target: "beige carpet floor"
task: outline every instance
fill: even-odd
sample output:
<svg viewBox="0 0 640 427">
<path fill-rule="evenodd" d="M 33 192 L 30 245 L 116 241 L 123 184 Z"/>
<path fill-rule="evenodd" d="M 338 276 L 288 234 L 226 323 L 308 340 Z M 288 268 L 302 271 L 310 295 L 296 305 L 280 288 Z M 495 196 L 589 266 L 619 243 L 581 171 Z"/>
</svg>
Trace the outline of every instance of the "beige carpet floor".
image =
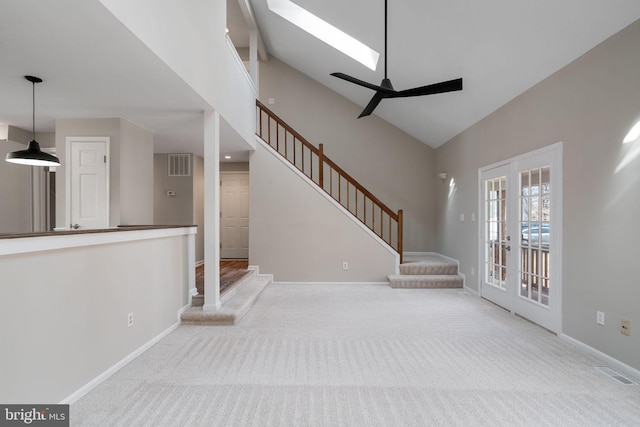
<svg viewBox="0 0 640 427">
<path fill-rule="evenodd" d="M 226 327 L 182 326 L 70 407 L 72 426 L 580 426 L 640 426 L 640 385 L 623 385 L 593 368 L 607 364 L 564 342 L 548 332 L 460 289 L 392 289 L 383 285 L 309 285 L 277 284 L 269 286 L 239 325 Z"/>
</svg>

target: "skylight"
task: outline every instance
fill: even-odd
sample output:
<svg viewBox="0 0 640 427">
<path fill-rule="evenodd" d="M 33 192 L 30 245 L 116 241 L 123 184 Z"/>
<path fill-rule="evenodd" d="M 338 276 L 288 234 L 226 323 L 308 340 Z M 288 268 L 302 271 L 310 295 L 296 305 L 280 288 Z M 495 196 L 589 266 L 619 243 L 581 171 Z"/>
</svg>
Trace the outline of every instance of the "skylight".
<svg viewBox="0 0 640 427">
<path fill-rule="evenodd" d="M 379 57 L 379 53 L 352 37 L 303 8 L 295 4 L 290 0 L 267 0 L 268 8 L 273 12 L 319 39 L 369 68 L 375 71 Z"/>
</svg>

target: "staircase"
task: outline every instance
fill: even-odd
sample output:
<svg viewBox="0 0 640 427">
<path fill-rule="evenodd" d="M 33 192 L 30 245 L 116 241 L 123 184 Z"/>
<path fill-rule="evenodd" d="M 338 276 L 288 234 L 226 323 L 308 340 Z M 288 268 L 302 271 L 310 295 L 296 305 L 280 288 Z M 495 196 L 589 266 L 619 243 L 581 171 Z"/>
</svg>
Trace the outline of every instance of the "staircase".
<svg viewBox="0 0 640 427">
<path fill-rule="evenodd" d="M 181 314 L 181 319 L 183 325 L 236 325 L 240 320 L 248 311 L 255 302 L 264 289 L 270 284 L 272 280 L 270 276 L 257 275 L 256 271 L 252 269 L 251 273 L 246 275 L 227 292 L 221 296 L 221 307 L 217 310 L 203 310 L 204 296 L 197 295 L 192 298 L 192 306 Z"/>
<path fill-rule="evenodd" d="M 328 194 L 339 203 L 350 213 L 372 231 L 399 254 L 402 263 L 403 241 L 403 210 L 393 211 L 339 166 L 325 155 L 323 145 L 314 146 L 263 104 L 256 100 L 257 114 L 256 134 L 272 149 L 292 164 L 315 184 Z"/>
<path fill-rule="evenodd" d="M 399 265 L 400 274 L 388 276 L 390 286 L 394 288 L 424 288 L 428 289 L 447 288 L 463 288 L 463 276 L 459 274 L 457 261 L 435 253 L 430 253 L 423 256 L 415 257 L 405 256 L 405 262 Z"/>
</svg>

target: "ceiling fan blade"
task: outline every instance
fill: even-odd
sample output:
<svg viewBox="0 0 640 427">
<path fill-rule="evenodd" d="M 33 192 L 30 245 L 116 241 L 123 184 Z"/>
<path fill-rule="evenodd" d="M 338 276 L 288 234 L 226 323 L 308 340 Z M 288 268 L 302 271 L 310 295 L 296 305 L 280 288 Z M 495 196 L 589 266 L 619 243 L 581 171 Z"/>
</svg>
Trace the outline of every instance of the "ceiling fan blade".
<svg viewBox="0 0 640 427">
<path fill-rule="evenodd" d="M 360 115 L 357 117 L 359 118 L 370 115 L 375 109 L 382 99 L 386 97 L 384 94 L 379 91 L 378 91 L 372 98 Z"/>
<path fill-rule="evenodd" d="M 462 90 L 462 78 L 457 79 L 429 85 L 406 90 L 398 91 L 393 94 L 389 96 L 394 98 L 399 97 L 407 97 L 427 95 L 449 92 Z"/>
<path fill-rule="evenodd" d="M 364 87 L 374 90 L 378 92 L 382 92 L 386 94 L 391 94 L 396 92 L 392 89 L 390 89 L 380 86 L 374 85 L 351 76 L 345 74 L 340 72 L 336 72 L 330 74 L 330 75 L 341 79 L 358 85 Z"/>
</svg>

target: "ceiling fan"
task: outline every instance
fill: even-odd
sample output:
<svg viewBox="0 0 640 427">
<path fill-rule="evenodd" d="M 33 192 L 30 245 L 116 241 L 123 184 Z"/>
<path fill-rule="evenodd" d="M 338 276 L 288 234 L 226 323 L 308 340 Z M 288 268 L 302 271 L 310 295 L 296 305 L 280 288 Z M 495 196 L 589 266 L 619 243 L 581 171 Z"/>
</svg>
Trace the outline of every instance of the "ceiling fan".
<svg viewBox="0 0 640 427">
<path fill-rule="evenodd" d="M 395 98 L 419 96 L 435 94 L 462 90 L 462 78 L 447 81 L 405 90 L 399 91 L 394 90 L 391 81 L 387 77 L 387 0 L 385 0 L 385 10 L 384 8 L 385 19 L 384 72 L 385 76 L 380 85 L 374 85 L 343 73 L 339 72 L 332 73 L 330 75 L 344 80 L 376 91 L 369 103 L 358 117 L 359 118 L 370 115 L 375 109 L 382 99 L 389 98 Z"/>
</svg>

